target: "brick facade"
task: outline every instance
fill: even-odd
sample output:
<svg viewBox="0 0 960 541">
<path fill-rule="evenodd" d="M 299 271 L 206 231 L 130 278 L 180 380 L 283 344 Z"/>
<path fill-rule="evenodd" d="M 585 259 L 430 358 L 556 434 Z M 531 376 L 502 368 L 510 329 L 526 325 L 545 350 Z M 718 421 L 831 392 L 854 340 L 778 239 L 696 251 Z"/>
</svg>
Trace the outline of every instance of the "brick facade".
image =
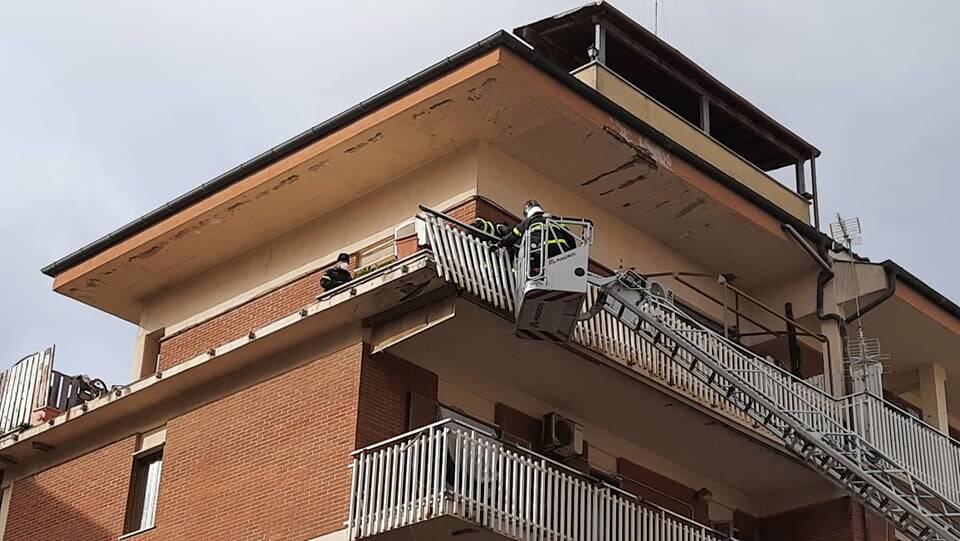
<svg viewBox="0 0 960 541">
<path fill-rule="evenodd" d="M 292 313 L 313 302 L 322 291 L 320 287 L 320 278 L 324 269 L 320 269 L 281 286 L 208 320 L 161 340 L 157 367 L 162 371 L 244 335 L 255 329 Z M 446 211 L 452 216 L 469 224 L 479 215 L 491 220 L 512 222 L 513 218 L 480 198 L 472 198 Z M 418 249 L 415 236 L 397 240 L 397 257 L 403 257 L 413 253 Z M 357 267 L 357 254 L 351 254 L 351 270 Z"/>
<path fill-rule="evenodd" d="M 408 415 L 407 406 L 411 392 L 415 392 L 433 400 L 437 400 L 438 386 L 437 376 L 432 373 L 387 353 L 381 353 L 374 356 L 365 356 L 360 384 L 360 400 L 357 418 L 357 447 L 362 448 L 408 430 Z"/>
<path fill-rule="evenodd" d="M 15 482 L 3 541 L 96 541 L 115 540 L 122 534 L 133 454 L 137 437 L 128 437 L 82 456 L 64 465 L 46 470 Z"/>
<path fill-rule="evenodd" d="M 246 539 L 301 541 L 342 528 L 347 513 L 350 487 L 349 456 L 354 449 L 405 432 L 409 391 L 437 397 L 437 376 L 390 355 L 369 356 L 359 343 L 237 392 L 168 421 L 156 529 L 135 536 L 138 541 Z M 121 536 L 136 439 L 131 437 L 14 483 L 5 541 L 112 541 Z"/>
<path fill-rule="evenodd" d="M 842 498 L 812 505 L 761 519 L 760 524 L 760 540 L 795 541 L 866 541 L 863 528 L 864 520 L 862 507 L 848 498 Z"/>
</svg>

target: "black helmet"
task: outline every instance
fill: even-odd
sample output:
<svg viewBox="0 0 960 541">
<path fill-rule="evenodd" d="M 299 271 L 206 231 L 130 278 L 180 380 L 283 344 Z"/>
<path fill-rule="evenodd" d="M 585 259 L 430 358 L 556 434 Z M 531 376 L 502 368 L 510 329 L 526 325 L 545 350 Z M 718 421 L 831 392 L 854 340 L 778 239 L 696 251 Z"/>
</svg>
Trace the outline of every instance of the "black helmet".
<svg viewBox="0 0 960 541">
<path fill-rule="evenodd" d="M 537 214 L 543 213 L 543 209 L 539 202 L 533 199 L 527 201 L 524 205 L 523 210 L 523 214 L 525 218 L 531 217 Z"/>
<path fill-rule="evenodd" d="M 349 263 L 350 257 L 348 253 L 340 253 L 337 258 L 337 262 L 344 262 Z"/>
</svg>

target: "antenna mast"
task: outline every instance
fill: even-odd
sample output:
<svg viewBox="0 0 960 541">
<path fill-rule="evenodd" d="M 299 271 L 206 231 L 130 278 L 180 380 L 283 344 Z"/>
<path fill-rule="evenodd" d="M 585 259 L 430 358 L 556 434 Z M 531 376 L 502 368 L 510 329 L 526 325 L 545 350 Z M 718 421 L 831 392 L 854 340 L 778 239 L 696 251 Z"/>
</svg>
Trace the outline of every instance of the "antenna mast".
<svg viewBox="0 0 960 541">
<path fill-rule="evenodd" d="M 845 362 L 847 371 L 853 384 L 853 392 L 867 391 L 882 397 L 882 374 L 884 370 L 884 361 L 890 360 L 890 355 L 882 353 L 879 339 L 866 337 L 863 327 L 860 299 L 861 292 L 858 280 L 854 253 L 852 247 L 862 243 L 862 227 L 858 217 L 845 218 L 838 212 L 830 226 L 831 236 L 848 251 L 851 271 L 854 283 L 854 294 L 857 329 L 856 337 L 847 339 L 846 357 Z"/>
</svg>

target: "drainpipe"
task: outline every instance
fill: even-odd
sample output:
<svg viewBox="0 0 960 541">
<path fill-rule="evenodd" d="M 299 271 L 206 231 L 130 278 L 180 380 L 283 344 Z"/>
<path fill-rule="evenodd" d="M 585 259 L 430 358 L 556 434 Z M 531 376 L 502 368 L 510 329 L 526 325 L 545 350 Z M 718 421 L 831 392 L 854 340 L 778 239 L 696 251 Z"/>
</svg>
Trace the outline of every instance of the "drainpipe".
<svg viewBox="0 0 960 541">
<path fill-rule="evenodd" d="M 816 299 L 816 317 L 822 321 L 833 321 L 838 325 L 841 342 L 841 349 L 843 356 L 846 356 L 846 344 L 847 332 L 845 319 L 836 313 L 824 313 L 824 291 L 826 286 L 835 276 L 832 266 L 832 259 L 829 254 L 831 248 L 834 248 L 835 243 L 825 237 L 819 242 L 817 248 L 813 248 L 795 228 L 789 224 L 783 223 L 781 228 L 792 237 L 805 252 L 822 268 L 817 278 Z M 827 361 L 829 366 L 834 366 L 830 347 L 828 345 L 827 350 L 828 357 Z"/>
<path fill-rule="evenodd" d="M 832 266 L 832 259 L 829 254 L 830 249 L 835 247 L 836 243 L 825 238 L 820 241 L 815 250 L 794 227 L 789 224 L 783 223 L 781 228 L 792 237 L 799 245 L 821 268 L 817 281 L 816 300 L 816 316 L 822 321 L 834 321 L 841 326 L 841 334 L 845 335 L 844 325 L 848 322 L 838 314 L 824 314 L 824 288 L 835 276 Z"/>
</svg>

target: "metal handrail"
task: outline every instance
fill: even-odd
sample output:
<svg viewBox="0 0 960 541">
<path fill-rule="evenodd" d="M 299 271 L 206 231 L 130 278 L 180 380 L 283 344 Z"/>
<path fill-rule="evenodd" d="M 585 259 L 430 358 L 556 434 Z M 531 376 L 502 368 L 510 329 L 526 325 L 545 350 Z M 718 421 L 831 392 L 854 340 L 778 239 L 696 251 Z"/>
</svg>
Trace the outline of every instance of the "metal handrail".
<svg viewBox="0 0 960 541">
<path fill-rule="evenodd" d="M 607 492 L 614 496 L 651 509 L 698 532 L 699 537 L 687 537 L 683 539 L 716 539 L 735 539 L 726 534 L 605 482 L 582 473 L 550 458 L 508 442 L 484 434 L 462 421 L 447 418 L 368 446 L 352 452 L 353 461 L 349 466 L 353 471 L 353 475 L 350 516 L 348 522 L 351 539 L 363 537 L 363 532 L 358 532 L 357 537 L 353 537 L 359 512 L 357 505 L 359 497 L 358 492 L 364 489 L 381 490 L 388 488 L 393 495 L 393 487 L 359 487 L 358 469 L 367 455 L 383 456 L 385 452 L 389 458 L 391 449 L 395 449 L 393 461 L 397 461 L 396 453 L 405 451 L 419 439 L 425 436 L 429 438 L 440 436 L 444 439 L 442 444 L 436 446 L 438 452 L 430 456 L 433 460 L 445 462 L 447 457 L 438 451 L 448 449 L 448 435 L 452 432 L 451 427 L 461 434 L 467 434 L 467 441 L 483 441 L 503 448 L 529 459 L 531 464 L 540 464 L 580 480 L 584 484 Z M 427 497 L 435 504 L 437 498 L 455 500 L 457 487 L 437 486 L 443 494 L 431 494 Z M 450 472 L 445 464 L 432 466 L 434 474 L 441 470 L 448 476 Z M 478 455 L 464 449 L 464 455 L 473 461 Z M 478 471 L 471 471 L 462 475 L 484 475 Z M 457 446 L 459 458 L 462 441 L 458 441 Z M 383 512 L 372 513 L 381 519 Z M 378 482 L 389 483 L 390 481 L 378 478 Z M 546 502 L 540 501 L 538 505 L 545 506 Z M 581 510 L 583 514 L 592 510 Z M 409 524 L 399 524 L 395 527 L 404 526 Z M 405 505 L 405 515 L 409 508 Z M 436 482 L 445 484 L 446 480 Z M 535 529 L 545 527 L 541 525 Z M 527 482 L 531 483 L 529 476 Z"/>
<path fill-rule="evenodd" d="M 877 456 L 886 456 L 886 453 L 880 453 L 865 437 L 863 423 L 854 423 L 850 416 L 850 410 L 853 399 L 846 397 L 837 398 L 784 370 L 761 359 L 739 344 L 724 340 L 723 345 L 728 354 L 747 359 L 755 359 L 750 366 L 763 370 L 770 383 L 776 385 L 792 396 L 790 400 L 798 406 L 793 408 L 811 411 L 800 415 L 814 415 L 823 416 L 818 419 L 810 418 L 823 432 L 847 433 L 861 442 L 864 449 L 872 449 L 877 451 Z M 909 463 L 909 470 L 923 486 L 928 485 L 931 478 L 925 471 L 922 463 L 914 461 Z M 701 333 L 705 332 L 714 333 L 683 312 L 676 313 Z M 598 346 L 583 344 L 603 355 L 611 356 Z M 606 335 L 602 340 L 609 341 L 618 341 L 617 335 Z M 901 460 L 886 459 L 893 463 L 904 463 L 903 455 L 897 455 Z M 943 437 L 952 443 L 953 440 L 937 431 L 936 437 Z M 450 249 L 449 245 L 436 248 L 440 252 Z M 912 442 L 921 442 L 924 438 L 917 436 Z M 597 329 L 601 333 L 606 331 L 601 324 Z M 919 449 L 915 451 L 929 453 L 930 449 Z M 452 259 L 448 262 L 454 266 L 457 262 Z M 943 484 L 933 481 L 943 489 Z M 922 436 L 933 436 L 925 432 Z M 934 490 L 930 492 L 943 492 L 943 490 Z M 885 406 L 889 403 L 880 399 Z M 502 268 L 493 271 L 506 271 Z M 624 347 L 617 345 L 614 349 Z M 669 310 L 677 310 L 671 306 Z M 738 375 L 736 379 L 744 379 Z"/>
</svg>

